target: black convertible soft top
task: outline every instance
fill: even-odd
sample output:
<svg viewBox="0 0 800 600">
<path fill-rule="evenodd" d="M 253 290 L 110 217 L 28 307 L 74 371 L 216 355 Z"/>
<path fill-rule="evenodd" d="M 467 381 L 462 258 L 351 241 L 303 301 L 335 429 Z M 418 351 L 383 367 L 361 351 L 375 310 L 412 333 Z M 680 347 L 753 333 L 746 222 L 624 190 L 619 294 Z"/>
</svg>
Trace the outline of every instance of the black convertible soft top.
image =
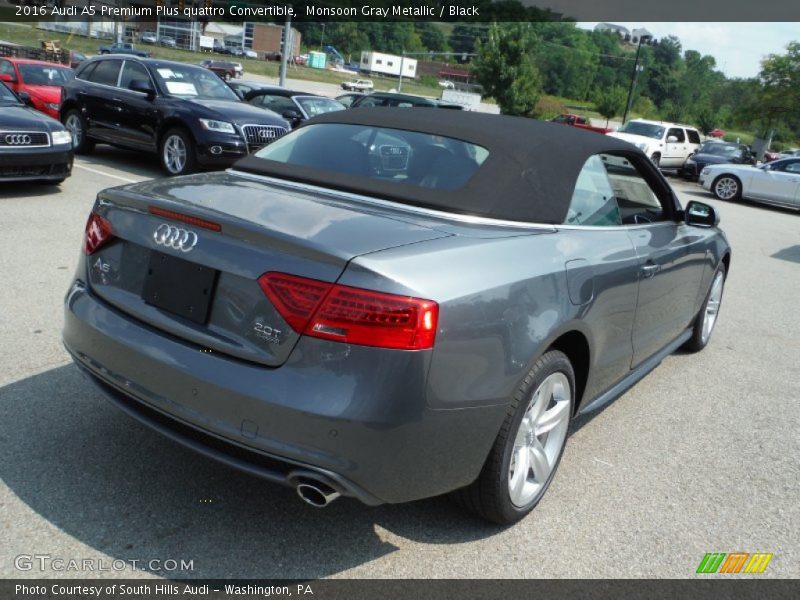
<svg viewBox="0 0 800 600">
<path fill-rule="evenodd" d="M 443 211 L 516 221 L 563 224 L 579 173 L 589 156 L 601 153 L 645 156 L 631 144 L 612 137 L 559 124 L 524 118 L 462 111 L 451 111 L 434 108 L 358 108 L 324 114 L 309 120 L 303 126 L 325 123 L 352 124 L 415 131 L 458 139 L 484 147 L 490 152 L 488 157 L 464 187 L 454 190 L 431 189 L 278 162 L 249 156 L 236 163 L 234 169 L 392 200 Z"/>
</svg>

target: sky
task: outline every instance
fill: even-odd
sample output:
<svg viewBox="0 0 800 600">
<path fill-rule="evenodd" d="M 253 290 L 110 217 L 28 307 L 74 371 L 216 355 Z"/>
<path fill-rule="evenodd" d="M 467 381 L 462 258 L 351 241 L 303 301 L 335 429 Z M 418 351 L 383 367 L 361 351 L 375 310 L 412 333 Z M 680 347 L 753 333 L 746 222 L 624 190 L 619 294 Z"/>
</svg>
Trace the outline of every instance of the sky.
<svg viewBox="0 0 800 600">
<path fill-rule="evenodd" d="M 689 49 L 713 56 L 716 60 L 718 69 L 730 77 L 752 77 L 757 75 L 760 70 L 760 62 L 767 55 L 773 53 L 783 53 L 787 44 L 792 41 L 800 41 L 800 23 L 795 22 L 785 23 L 735 23 L 714 22 L 702 23 L 680 22 L 676 23 L 660 22 L 633 23 L 612 21 L 629 29 L 643 27 L 659 38 L 674 35 L 680 39 L 683 50 Z M 577 26 L 592 30 L 597 23 L 581 22 Z"/>
</svg>

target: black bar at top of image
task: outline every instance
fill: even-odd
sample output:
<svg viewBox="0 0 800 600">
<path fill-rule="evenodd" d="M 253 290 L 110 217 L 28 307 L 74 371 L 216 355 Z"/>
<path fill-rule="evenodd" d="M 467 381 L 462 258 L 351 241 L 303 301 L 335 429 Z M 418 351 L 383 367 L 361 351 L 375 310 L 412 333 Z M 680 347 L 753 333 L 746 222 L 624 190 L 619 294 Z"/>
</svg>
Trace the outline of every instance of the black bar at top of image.
<svg viewBox="0 0 800 600">
<path fill-rule="evenodd" d="M 674 580 L 506 580 L 488 579 L 472 580 L 420 579 L 402 580 L 250 580 L 82 579 L 36 579 L 0 580 L 0 597 L 4 600 L 163 600 L 270 600 L 287 598 L 313 600 L 496 600 L 519 600 L 537 598 L 569 598 L 573 600 L 638 600 L 711 599 L 724 598 L 728 600 L 778 600 L 800 597 L 800 581 L 734 577 L 707 579 L 702 575 L 694 579 Z M 84 587 L 87 593 L 69 593 Z"/>
<path fill-rule="evenodd" d="M 286 2 L 262 0 L 0 0 L 0 20 L 24 22 L 61 20 L 70 21 L 86 21 L 97 17 L 111 18 L 110 9 L 135 10 L 128 18 L 190 18 L 199 20 L 262 21 L 282 22 L 290 11 L 293 20 L 318 22 L 323 21 L 452 21 L 465 22 L 569 20 L 573 21 L 712 22 L 800 22 L 800 0 L 771 0 L 766 4 L 752 0 L 597 0 L 303 0 Z M 85 6 L 95 7 L 94 16 L 82 10 Z M 64 15 L 64 9 L 78 9 L 70 14 Z"/>
</svg>

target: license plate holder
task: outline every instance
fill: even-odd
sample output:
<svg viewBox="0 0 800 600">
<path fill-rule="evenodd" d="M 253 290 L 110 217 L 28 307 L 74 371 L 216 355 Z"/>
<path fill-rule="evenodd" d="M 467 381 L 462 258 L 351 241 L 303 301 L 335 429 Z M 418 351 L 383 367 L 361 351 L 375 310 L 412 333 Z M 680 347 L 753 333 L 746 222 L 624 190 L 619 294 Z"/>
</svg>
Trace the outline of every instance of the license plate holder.
<svg viewBox="0 0 800 600">
<path fill-rule="evenodd" d="M 199 324 L 205 324 L 208 318 L 212 298 L 218 274 L 217 270 L 193 263 L 161 252 L 151 251 L 149 262 L 142 290 L 142 298 L 146 303 Z"/>
</svg>

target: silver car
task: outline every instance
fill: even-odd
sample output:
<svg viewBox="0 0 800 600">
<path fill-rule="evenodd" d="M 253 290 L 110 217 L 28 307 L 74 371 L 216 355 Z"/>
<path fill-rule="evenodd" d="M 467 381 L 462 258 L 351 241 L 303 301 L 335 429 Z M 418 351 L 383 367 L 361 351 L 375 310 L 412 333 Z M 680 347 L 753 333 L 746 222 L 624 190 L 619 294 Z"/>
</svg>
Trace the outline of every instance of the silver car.
<svg viewBox="0 0 800 600">
<path fill-rule="evenodd" d="M 713 207 L 694 201 L 683 209 L 668 184 L 645 154 L 622 140 L 533 120 L 456 111 L 381 108 L 334 112 L 316 117 L 226 171 L 128 185 L 100 192 L 87 224 L 82 259 L 66 296 L 64 341 L 76 364 L 122 410 L 163 434 L 206 455 L 274 482 L 293 486 L 306 503 L 320 507 L 343 495 L 371 504 L 398 503 L 452 492 L 468 509 L 491 521 L 510 524 L 526 515 L 542 498 L 558 467 L 573 417 L 599 409 L 638 381 L 678 347 L 700 350 L 707 345 L 717 320 L 731 252 Z"/>
</svg>

